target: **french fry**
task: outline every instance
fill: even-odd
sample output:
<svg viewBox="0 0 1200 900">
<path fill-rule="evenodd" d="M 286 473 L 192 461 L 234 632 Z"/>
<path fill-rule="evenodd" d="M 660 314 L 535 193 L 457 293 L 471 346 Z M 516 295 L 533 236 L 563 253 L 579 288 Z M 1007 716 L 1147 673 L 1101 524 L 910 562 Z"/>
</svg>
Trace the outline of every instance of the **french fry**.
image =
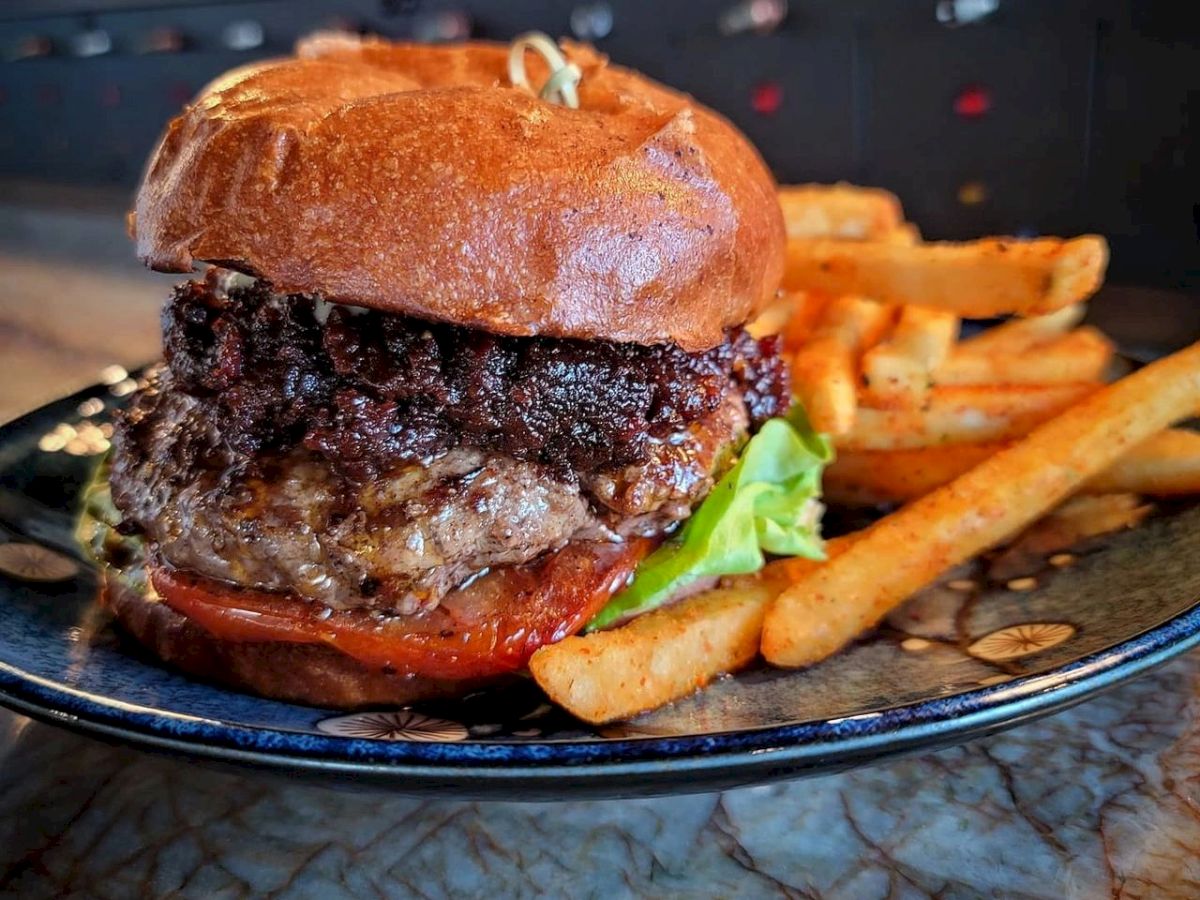
<svg viewBox="0 0 1200 900">
<path fill-rule="evenodd" d="M 1095 328 L 1084 326 L 1066 335 L 1015 353 L 1004 350 L 985 352 L 971 351 L 959 348 L 949 354 L 933 373 L 933 383 L 941 385 L 1041 384 L 1100 380 L 1112 358 L 1114 350 L 1113 343 Z"/>
<path fill-rule="evenodd" d="M 850 429 L 836 438 L 835 443 L 839 450 L 894 450 L 930 447 L 950 443 L 978 443 L 1008 440 L 1020 437 L 1102 386 L 1095 383 L 1079 383 L 1040 385 L 935 387 L 930 391 L 924 408 L 884 410 L 860 406 Z"/>
<path fill-rule="evenodd" d="M 940 573 L 1001 542 L 1044 514 L 1128 451 L 1200 407 L 1200 346 L 1199 342 L 1094 393 L 1013 446 L 993 456 L 960 477 L 875 523 L 836 559 L 822 565 L 781 594 L 769 608 L 765 619 L 761 651 L 769 662 L 783 666 L 806 666 L 822 660 L 874 625 L 893 608 L 937 578 Z"/>
<path fill-rule="evenodd" d="M 813 331 L 821 317 L 829 298 L 822 295 L 802 292 L 795 292 L 785 295 L 791 304 L 791 313 L 782 331 L 784 350 L 789 353 L 794 353 L 810 339 Z"/>
<path fill-rule="evenodd" d="M 888 304 L 927 306 L 951 311 L 965 317 L 987 317 L 1004 314 L 1042 315 L 1081 301 L 1096 291 L 1102 282 L 1109 252 L 1104 238 L 1090 235 L 1067 240 L 1048 238 L 1024 241 L 993 238 L 961 243 L 902 244 L 891 242 L 851 242 L 823 239 L 793 239 L 788 241 L 788 255 L 783 284 L 786 289 L 867 296 Z"/>
<path fill-rule="evenodd" d="M 770 304 L 753 320 L 745 325 L 745 329 L 750 336 L 756 339 L 771 335 L 783 333 L 787 327 L 789 322 L 797 310 L 798 305 L 803 304 L 803 294 L 782 294 Z"/>
<path fill-rule="evenodd" d="M 594 724 L 626 718 L 692 693 L 720 674 L 741 668 L 757 655 L 762 619 L 772 591 L 766 583 L 751 588 L 719 589 L 694 596 L 679 603 L 638 617 L 623 627 L 572 638 L 539 648 L 528 663 L 535 679 L 551 700 L 577 717 Z"/>
<path fill-rule="evenodd" d="M 903 218 L 900 202 L 896 196 L 882 189 L 859 187 L 843 183 L 833 185 L 813 184 L 780 187 L 778 193 L 789 237 L 806 238 L 830 238 L 844 240 L 879 240 L 902 230 Z"/>
<path fill-rule="evenodd" d="M 828 501 L 843 506 L 871 506 L 912 501 L 951 481 L 994 454 L 1010 446 L 1010 442 L 976 444 L 962 443 L 892 451 L 839 451 L 835 460 L 823 473 L 822 491 Z M 1091 494 L 1130 493 L 1164 497 L 1200 495 L 1200 433 L 1178 429 L 1167 429 L 1132 449 L 1109 468 L 1083 485 L 1080 492 Z"/>
<path fill-rule="evenodd" d="M 1078 325 L 1086 313 L 1086 307 L 1081 303 L 1068 306 L 1048 315 L 1013 319 L 985 330 L 980 333 L 961 342 L 957 348 L 960 352 L 985 354 L 995 352 L 1021 353 L 1037 345 L 1065 334 Z"/>
<path fill-rule="evenodd" d="M 815 430 L 831 434 L 841 434 L 853 426 L 856 410 L 856 389 L 855 366 L 853 350 L 831 335 L 810 341 L 792 360 L 793 391 L 808 415 Z"/>
<path fill-rule="evenodd" d="M 886 327 L 892 312 L 887 308 L 863 297 L 834 297 L 825 307 L 808 341 L 799 348 L 792 360 L 794 389 L 815 430 L 833 435 L 844 434 L 854 425 L 858 384 L 857 368 L 861 352 L 876 342 Z"/>
<path fill-rule="evenodd" d="M 1200 433 L 1181 429 L 1169 429 L 1151 438 L 1132 450 L 1111 467 L 1086 483 L 1084 489 L 1092 493 L 1129 492 L 1164 497 L 1200 494 Z"/>
<path fill-rule="evenodd" d="M 953 313 L 908 305 L 902 309 L 891 337 L 863 354 L 862 368 L 866 383 L 866 393 L 872 405 L 882 408 L 915 408 L 922 403 L 930 386 L 932 373 L 946 360 L 957 337 L 960 319 Z"/>
<path fill-rule="evenodd" d="M 928 493 L 952 480 L 1008 446 L 1009 442 L 959 443 L 900 450 L 838 450 L 834 461 L 824 470 L 822 478 L 822 493 L 825 500 L 838 506 L 860 507 L 907 502 Z"/>
<path fill-rule="evenodd" d="M 699 594 L 634 619 L 621 627 L 570 638 L 538 649 L 529 663 L 535 680 L 552 700 L 579 718 L 595 725 L 626 718 L 689 695 L 718 676 L 742 668 L 757 656 L 763 616 L 768 603 L 781 591 L 821 563 L 795 557 L 770 563 L 758 574 L 730 579 L 728 585 Z M 826 541 L 826 557 L 833 558 L 848 546 L 852 536 Z"/>
<path fill-rule="evenodd" d="M 919 228 L 913 222 L 901 222 L 894 228 L 881 234 L 877 240 L 885 242 L 911 246 L 921 242 L 921 236 Z"/>
<path fill-rule="evenodd" d="M 1077 496 L 1070 499 L 1022 532 L 988 566 L 987 575 L 992 581 L 1001 582 L 1033 574 L 1044 566 L 1051 555 L 1074 547 L 1089 539 L 1136 526 L 1151 512 L 1152 506 L 1142 503 L 1135 493 L 1108 493 L 1094 496 Z"/>
</svg>

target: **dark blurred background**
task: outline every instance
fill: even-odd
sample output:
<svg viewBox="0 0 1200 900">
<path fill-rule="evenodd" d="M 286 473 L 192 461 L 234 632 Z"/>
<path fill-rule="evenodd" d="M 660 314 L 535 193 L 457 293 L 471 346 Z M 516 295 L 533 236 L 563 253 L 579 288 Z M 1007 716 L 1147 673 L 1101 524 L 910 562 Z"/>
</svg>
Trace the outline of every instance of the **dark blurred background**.
<svg viewBox="0 0 1200 900">
<path fill-rule="evenodd" d="M 353 2 L 239 2 L 7 0 L 0 9 L 0 178 L 25 182 L 130 189 L 163 124 L 212 76 L 251 59 L 286 53 L 297 37 L 316 29 L 334 28 L 422 40 L 505 39 L 530 28 L 592 41 L 613 58 L 690 92 L 729 116 L 755 140 L 781 181 L 850 180 L 894 189 L 929 239 L 989 234 L 1104 232 L 1113 243 L 1115 279 L 1191 290 L 1200 286 L 1200 164 L 1195 141 L 1200 110 L 1200 3 L 1036 0 L 863 0 L 857 2 L 690 0 L 571 2 L 544 0 L 360 0 Z"/>
<path fill-rule="evenodd" d="M 1152 354 L 1200 335 L 1200 163 L 1196 142 L 1200 103 L 1200 2 L 1085 0 L 605 0 L 354 0 L 347 2 L 132 0 L 0 0 L 0 361 L 0 418 L 91 380 L 103 363 L 141 363 L 157 353 L 156 309 L 171 281 L 142 272 L 123 233 L 122 216 L 145 159 L 166 122 L 215 74 L 255 59 L 288 53 L 297 37 L 323 28 L 429 41 L 483 38 L 504 41 L 529 28 L 592 42 L 614 59 L 683 89 L 725 113 L 752 137 L 782 182 L 849 180 L 893 189 L 928 239 L 1099 232 L 1113 244 L 1108 286 L 1092 305 L 1093 315 L 1134 351 Z"/>
</svg>

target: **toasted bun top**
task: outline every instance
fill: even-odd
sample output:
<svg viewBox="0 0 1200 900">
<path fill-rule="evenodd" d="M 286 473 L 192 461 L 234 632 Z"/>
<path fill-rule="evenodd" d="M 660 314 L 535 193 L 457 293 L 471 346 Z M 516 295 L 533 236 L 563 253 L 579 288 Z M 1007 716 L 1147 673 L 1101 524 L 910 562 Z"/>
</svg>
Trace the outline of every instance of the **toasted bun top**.
<svg viewBox="0 0 1200 900">
<path fill-rule="evenodd" d="M 608 62 L 590 47 L 564 42 L 564 54 L 582 70 L 579 110 L 542 101 L 508 85 L 506 46 L 482 43 L 432 46 L 321 36 L 299 45 L 296 57 L 240 67 L 215 80 L 169 126 L 148 165 L 130 222 L 140 258 L 159 271 L 188 272 L 196 261 L 212 262 L 265 278 L 279 291 L 316 294 L 332 300 L 515 335 L 538 334 L 647 343 L 674 342 L 692 351 L 718 344 L 725 329 L 749 320 L 773 295 L 782 273 L 785 236 L 773 179 L 755 150 L 730 123 L 688 97 Z M 541 85 L 549 74 L 542 59 L 528 55 L 530 83 Z"/>
</svg>

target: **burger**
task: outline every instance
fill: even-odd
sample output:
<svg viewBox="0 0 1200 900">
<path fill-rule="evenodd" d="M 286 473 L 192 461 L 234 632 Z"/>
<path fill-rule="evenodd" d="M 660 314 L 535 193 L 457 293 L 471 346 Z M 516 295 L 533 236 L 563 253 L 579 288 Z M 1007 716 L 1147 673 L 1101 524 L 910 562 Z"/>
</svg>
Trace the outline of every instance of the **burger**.
<svg viewBox="0 0 1200 900">
<path fill-rule="evenodd" d="M 771 175 L 750 143 L 718 114 L 577 44 L 562 45 L 578 81 L 576 108 L 551 101 L 510 82 L 507 47 L 482 42 L 439 47 L 321 36 L 299 44 L 294 57 L 241 67 L 213 81 L 168 127 L 146 168 L 129 224 L 141 260 L 157 271 L 198 274 L 175 289 L 162 313 L 164 363 L 133 399 L 117 426 L 108 476 L 118 531 L 140 549 L 107 573 L 106 602 L 121 626 L 159 658 L 193 675 L 270 697 L 338 708 L 455 696 L 522 671 L 536 648 L 648 604 L 611 605 L 650 564 L 653 605 L 720 568 L 679 552 L 689 519 L 738 464 L 750 435 L 791 406 L 788 378 L 775 337 L 753 338 L 743 327 L 775 297 L 784 259 L 784 228 Z M 812 535 L 815 485 L 807 474 L 802 499 L 784 518 Z M 551 77 L 551 64 L 530 59 L 530 82 Z M 729 501 L 708 517 L 730 532 Z M 699 557 L 715 554 L 711 522 Z"/>
</svg>

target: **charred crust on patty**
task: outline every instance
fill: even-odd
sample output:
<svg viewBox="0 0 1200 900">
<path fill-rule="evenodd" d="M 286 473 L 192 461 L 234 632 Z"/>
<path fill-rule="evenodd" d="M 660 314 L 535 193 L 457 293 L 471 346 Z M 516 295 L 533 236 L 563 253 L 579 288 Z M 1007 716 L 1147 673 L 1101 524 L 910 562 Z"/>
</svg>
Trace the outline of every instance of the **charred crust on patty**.
<svg viewBox="0 0 1200 900">
<path fill-rule="evenodd" d="M 176 388 L 206 400 L 206 413 L 230 447 L 246 455 L 304 445 L 350 477 L 364 479 L 402 464 L 418 462 L 457 446 L 473 446 L 550 466 L 562 477 L 580 477 L 648 461 L 653 441 L 664 439 L 711 415 L 731 392 L 743 398 L 753 427 L 783 410 L 790 401 L 786 371 L 774 337 L 757 340 L 736 328 L 715 348 L 690 354 L 672 345 L 645 346 L 604 341 L 508 337 L 372 311 L 326 308 L 320 323 L 313 297 L 275 295 L 261 282 L 224 291 L 215 277 L 179 286 L 164 310 L 164 351 Z"/>
</svg>

